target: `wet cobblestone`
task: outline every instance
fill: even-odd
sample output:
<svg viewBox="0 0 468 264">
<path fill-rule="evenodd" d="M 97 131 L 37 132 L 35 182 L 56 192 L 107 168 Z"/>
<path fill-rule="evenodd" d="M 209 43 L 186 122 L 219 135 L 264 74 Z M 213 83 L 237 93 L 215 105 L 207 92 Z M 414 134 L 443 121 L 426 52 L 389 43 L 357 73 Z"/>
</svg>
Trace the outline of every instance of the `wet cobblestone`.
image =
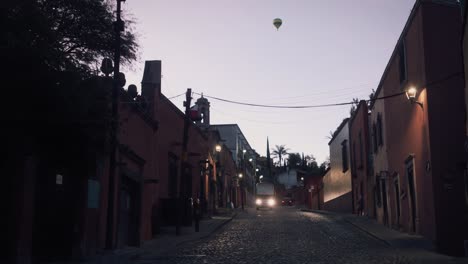
<svg viewBox="0 0 468 264">
<path fill-rule="evenodd" d="M 251 211 L 239 214 L 233 221 L 208 239 L 187 244 L 163 256 L 152 257 L 147 259 L 143 257 L 135 263 L 140 264 L 165 263 L 221 263 L 225 264 L 262 263 L 315 263 L 319 264 L 342 263 L 376 263 L 383 264 L 390 263 L 394 264 L 413 263 L 443 263 L 439 260 L 432 261 L 407 254 L 395 249 L 357 229 L 340 219 L 329 216 L 298 211 L 294 208 L 279 208 L 272 211 Z"/>
</svg>

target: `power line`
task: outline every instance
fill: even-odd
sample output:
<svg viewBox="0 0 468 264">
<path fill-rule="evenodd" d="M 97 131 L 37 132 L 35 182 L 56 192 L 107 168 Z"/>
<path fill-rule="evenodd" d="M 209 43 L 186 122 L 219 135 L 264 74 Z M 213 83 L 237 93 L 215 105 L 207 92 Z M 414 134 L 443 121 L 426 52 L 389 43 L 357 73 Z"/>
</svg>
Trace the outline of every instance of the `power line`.
<svg viewBox="0 0 468 264">
<path fill-rule="evenodd" d="M 353 91 L 343 92 L 336 94 L 324 92 L 324 93 L 313 96 L 312 95 L 308 96 L 303 96 L 285 97 L 285 100 L 263 100 L 268 104 L 302 104 L 306 102 L 310 103 L 321 102 L 328 98 L 334 98 L 336 102 L 338 98 L 339 99 L 348 99 L 351 97 L 359 96 L 363 96 L 367 97 L 369 94 L 371 89 L 369 87 L 363 88 Z"/>
<path fill-rule="evenodd" d="M 272 121 L 259 120 L 251 119 L 240 116 L 236 114 L 230 114 L 220 110 L 217 107 L 216 109 L 211 106 L 210 107 L 211 109 L 215 111 L 215 113 L 221 113 L 221 115 L 227 116 L 231 116 L 244 121 L 256 123 L 266 124 L 273 125 L 277 125 L 294 124 L 303 123 L 303 121 L 298 121 L 300 120 L 287 122 L 280 121 L 276 122 Z"/>
<path fill-rule="evenodd" d="M 182 94 L 181 92 L 181 94 L 170 97 L 168 97 L 166 98 L 170 100 L 178 97 L 179 97 L 186 94 L 185 93 L 184 91 Z"/>
<path fill-rule="evenodd" d="M 356 104 L 355 102 L 351 102 L 333 103 L 329 104 L 307 105 L 296 105 L 298 106 L 290 105 L 273 105 L 259 104 L 236 101 L 208 95 L 194 92 L 195 94 L 216 100 L 229 103 L 248 106 L 268 108 L 291 109 L 319 108 L 328 107 L 338 106 L 351 105 Z M 428 83 L 423 87 L 427 88 L 432 85 L 438 83 L 442 82 L 458 75 L 462 74 L 462 72 L 457 72 L 440 79 Z M 372 102 L 378 100 L 382 100 L 394 97 L 401 96 L 407 92 L 400 92 L 391 95 L 373 98 L 373 99 L 366 100 L 367 103 Z"/>
<path fill-rule="evenodd" d="M 356 92 L 357 91 L 364 91 L 376 86 L 377 85 L 373 85 L 373 83 L 366 83 L 358 86 L 353 86 L 345 88 L 333 89 L 326 89 L 323 91 L 318 91 L 314 93 L 310 93 L 301 95 L 282 97 L 269 98 L 268 100 L 285 99 L 291 99 L 308 97 L 312 96 L 329 95 L 335 93 L 344 94 L 345 91 L 347 94 L 351 93 L 351 94 Z M 357 90 L 353 88 L 358 88 Z"/>
<path fill-rule="evenodd" d="M 350 105 L 355 104 L 355 102 L 351 102 L 335 103 L 329 104 L 307 105 L 292 106 L 276 105 L 270 105 L 260 104 L 248 103 L 230 100 L 203 94 L 204 97 L 210 98 L 216 100 L 234 104 L 250 106 L 258 107 L 271 108 L 295 109 L 313 108 L 317 108 L 328 107 L 337 106 Z M 373 100 L 366 100 L 368 101 L 372 101 L 389 98 L 402 95 L 403 94 L 405 94 L 405 92 L 395 94 L 391 95 L 372 99 Z M 198 93 L 194 93 L 201 96 L 202 94 Z"/>
</svg>

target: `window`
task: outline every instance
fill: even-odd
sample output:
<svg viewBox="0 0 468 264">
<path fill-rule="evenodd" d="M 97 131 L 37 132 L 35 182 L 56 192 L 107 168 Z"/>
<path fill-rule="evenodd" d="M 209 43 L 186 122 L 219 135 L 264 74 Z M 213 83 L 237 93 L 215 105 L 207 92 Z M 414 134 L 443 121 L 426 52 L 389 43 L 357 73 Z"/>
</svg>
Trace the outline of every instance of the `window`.
<svg viewBox="0 0 468 264">
<path fill-rule="evenodd" d="M 461 8 L 462 14 L 463 17 L 464 15 L 464 13 L 466 2 L 465 0 L 459 0 Z"/>
<path fill-rule="evenodd" d="M 377 119 L 377 140 L 378 146 L 382 146 L 383 144 L 383 133 L 382 120 L 381 115 L 379 112 Z"/>
<path fill-rule="evenodd" d="M 416 200 L 417 202 L 416 194 L 417 196 L 415 182 L 416 181 L 414 173 L 414 157 L 415 156 L 411 155 L 405 160 L 406 173 L 408 184 L 408 191 L 410 206 L 411 231 L 416 232 L 417 228 L 416 227 L 417 209 L 417 207 Z"/>
<path fill-rule="evenodd" d="M 178 169 L 177 162 L 177 158 L 174 154 L 170 153 L 169 152 L 168 163 L 168 196 L 171 197 L 176 197 L 177 195 L 177 180 L 178 172 L 177 174 Z"/>
<path fill-rule="evenodd" d="M 465 200 L 466 206 L 468 209 L 468 169 L 465 169 L 464 177 L 465 181 Z"/>
<path fill-rule="evenodd" d="M 396 206 L 396 221 L 397 225 L 399 225 L 400 213 L 401 215 L 400 208 L 400 194 L 399 179 L 399 175 L 396 175 L 394 181 L 395 202 Z"/>
<path fill-rule="evenodd" d="M 381 186 L 379 178 L 378 180 L 378 175 L 376 175 L 376 183 L 374 189 L 374 196 L 377 207 L 379 207 L 379 209 L 382 205 L 381 194 L 380 196 L 381 190 Z"/>
<path fill-rule="evenodd" d="M 378 148 L 377 141 L 377 130 L 375 122 L 372 127 L 372 143 L 374 151 L 374 153 L 377 153 Z"/>
<path fill-rule="evenodd" d="M 342 164 L 343 172 L 345 172 L 349 169 L 348 166 L 348 155 L 347 144 L 347 140 L 345 140 L 341 143 L 342 147 Z"/>
<path fill-rule="evenodd" d="M 407 79 L 407 62 L 406 51 L 406 47 L 404 44 L 404 42 L 402 42 L 399 48 L 399 70 L 400 80 L 400 84 L 404 83 Z"/>
<path fill-rule="evenodd" d="M 355 142 L 353 142 L 352 150 L 353 152 L 351 157 L 352 161 L 352 172 L 355 173 L 356 171 L 356 149 Z"/>
<path fill-rule="evenodd" d="M 360 130 L 359 135 L 359 153 L 360 159 L 359 168 L 362 168 L 363 166 L 363 150 L 362 135 Z"/>
<path fill-rule="evenodd" d="M 400 80 L 400 84 L 404 83 L 407 79 L 407 62 L 406 51 L 406 47 L 404 44 L 404 42 L 402 42 L 399 48 L 399 70 Z"/>
</svg>

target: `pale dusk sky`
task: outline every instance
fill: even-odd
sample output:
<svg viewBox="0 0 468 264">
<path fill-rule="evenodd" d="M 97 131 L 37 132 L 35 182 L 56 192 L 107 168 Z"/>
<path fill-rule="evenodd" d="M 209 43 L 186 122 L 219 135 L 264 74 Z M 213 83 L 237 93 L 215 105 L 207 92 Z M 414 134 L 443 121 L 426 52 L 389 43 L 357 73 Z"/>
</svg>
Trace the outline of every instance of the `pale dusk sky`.
<svg viewBox="0 0 468 264">
<path fill-rule="evenodd" d="M 376 88 L 410 12 L 415 0 L 327 0 L 323 1 L 309 0 L 239 0 L 235 1 L 221 0 L 128 0 L 122 4 L 123 11 L 135 19 L 134 29 L 138 36 L 140 47 L 140 59 L 130 68 L 123 69 L 127 77 L 127 84 L 133 83 L 140 87 L 145 60 L 162 60 L 162 92 L 168 97 L 180 94 L 191 88 L 195 92 L 227 99 L 260 104 L 291 105 L 306 105 L 349 102 L 354 98 L 367 99 L 372 90 Z M 350 106 L 304 109 L 271 109 L 236 105 L 209 99 L 211 103 L 211 124 L 234 123 L 238 124 L 252 147 L 261 155 L 266 155 L 266 137 L 270 138 L 270 147 L 283 144 L 292 151 L 315 156 L 320 164 L 329 154 L 328 141 L 329 131 L 333 131 L 349 113 Z M 283 24 L 278 31 L 273 25 L 273 18 L 283 19 Z M 182 110 L 184 97 L 171 100 Z M 199 97 L 194 94 L 194 101 Z"/>
</svg>

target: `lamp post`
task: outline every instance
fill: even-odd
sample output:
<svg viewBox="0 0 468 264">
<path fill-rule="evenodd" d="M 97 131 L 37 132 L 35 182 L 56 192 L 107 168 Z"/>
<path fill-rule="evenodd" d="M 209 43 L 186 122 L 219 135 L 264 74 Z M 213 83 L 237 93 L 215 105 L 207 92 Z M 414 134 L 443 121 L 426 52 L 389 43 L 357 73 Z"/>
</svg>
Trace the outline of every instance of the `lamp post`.
<svg viewBox="0 0 468 264">
<path fill-rule="evenodd" d="M 305 186 L 304 177 L 299 178 L 301 179 L 301 183 L 303 188 L 302 188 L 303 190 L 304 202 L 306 205 L 307 201 L 307 198 L 305 192 L 306 188 Z"/>
<path fill-rule="evenodd" d="M 214 154 L 215 158 L 216 174 L 215 176 L 216 180 L 216 184 L 213 184 L 214 189 L 213 192 L 213 212 L 214 212 L 216 208 L 216 206 L 217 202 L 219 207 L 220 206 L 219 201 L 222 200 L 222 194 L 220 198 L 221 183 L 220 185 L 221 178 L 221 174 L 220 176 L 221 171 L 220 158 L 220 153 L 222 149 L 221 145 L 220 144 L 216 144 Z"/>
<path fill-rule="evenodd" d="M 245 155 L 247 151 L 246 149 L 243 149 L 242 160 L 242 173 L 239 174 L 241 191 L 241 207 L 243 211 L 244 209 L 245 197 L 244 197 L 245 195 L 243 175 L 244 173 L 246 176 L 246 168 Z"/>
<path fill-rule="evenodd" d="M 121 33 L 124 29 L 124 23 L 121 19 L 121 3 L 126 0 L 117 0 L 116 20 L 114 23 L 115 38 L 114 42 L 115 46 L 114 53 L 113 83 L 112 96 L 111 129 L 110 146 L 109 174 L 109 178 L 107 218 L 106 242 L 105 245 L 106 249 L 114 249 L 114 211 L 115 189 L 116 158 L 118 142 L 118 127 L 119 119 L 118 112 L 119 92 L 121 80 L 119 80 L 121 76 L 120 71 L 120 59 Z"/>
<path fill-rule="evenodd" d="M 184 101 L 185 110 L 184 123 L 182 145 L 182 150 L 180 162 L 179 175 L 179 189 L 178 198 L 176 204 L 176 213 L 177 217 L 176 222 L 176 235 L 180 235 L 180 228 L 182 220 L 182 212 L 185 208 L 185 196 L 186 188 L 184 178 L 183 170 L 187 157 L 188 133 L 190 122 L 190 115 L 191 93 L 191 88 L 188 88 L 186 92 L 186 101 Z"/>
<path fill-rule="evenodd" d="M 310 185 L 312 186 L 308 189 L 308 191 L 310 194 L 310 208 L 312 209 L 314 193 L 314 187 L 315 189 L 314 185 Z"/>
<path fill-rule="evenodd" d="M 244 198 L 243 181 L 243 174 L 241 173 L 238 174 L 240 190 L 241 202 L 241 207 L 243 211 L 244 209 Z"/>
</svg>

